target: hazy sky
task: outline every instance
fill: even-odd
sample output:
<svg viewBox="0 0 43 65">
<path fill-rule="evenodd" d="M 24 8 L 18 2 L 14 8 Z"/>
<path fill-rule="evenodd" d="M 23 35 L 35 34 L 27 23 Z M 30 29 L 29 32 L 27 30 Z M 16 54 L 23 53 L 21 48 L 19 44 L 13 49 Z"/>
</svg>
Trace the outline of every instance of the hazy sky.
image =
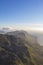
<svg viewBox="0 0 43 65">
<path fill-rule="evenodd" d="M 22 25 L 27 24 L 41 24 L 39 23 L 43 24 L 43 0 L 0 0 L 0 26 L 2 26 L 7 25 L 5 26 L 10 25 L 15 25 L 18 24 L 16 25 L 24 24 Z"/>
</svg>

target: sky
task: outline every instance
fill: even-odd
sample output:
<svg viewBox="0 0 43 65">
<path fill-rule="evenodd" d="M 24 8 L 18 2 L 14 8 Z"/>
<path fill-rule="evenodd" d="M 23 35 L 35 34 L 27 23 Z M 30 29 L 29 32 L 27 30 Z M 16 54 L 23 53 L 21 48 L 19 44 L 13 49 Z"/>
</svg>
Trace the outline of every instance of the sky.
<svg viewBox="0 0 43 65">
<path fill-rule="evenodd" d="M 33 26 L 33 27 L 36 26 L 37 27 L 37 23 L 38 25 L 43 24 L 43 0 L 0 0 L 0 27 L 3 27 L 3 26 L 17 26 L 19 29 L 22 24 L 22 27 L 21 28 L 23 28 L 23 26 L 25 26 L 26 25 L 27 28 L 27 25 L 32 27 Z M 43 31 L 43 28 L 42 25 L 41 26 Z M 28 24 L 32 24 L 32 26 Z M 35 25 L 33 26 L 34 23 Z M 38 29 L 40 26 L 37 29 Z M 18 25 L 18 26 L 17 25 Z M 19 26 L 20 25 L 20 26 Z M 19 26 L 19 27 L 18 26 Z M 25 28 L 25 27 L 24 28 Z"/>
</svg>

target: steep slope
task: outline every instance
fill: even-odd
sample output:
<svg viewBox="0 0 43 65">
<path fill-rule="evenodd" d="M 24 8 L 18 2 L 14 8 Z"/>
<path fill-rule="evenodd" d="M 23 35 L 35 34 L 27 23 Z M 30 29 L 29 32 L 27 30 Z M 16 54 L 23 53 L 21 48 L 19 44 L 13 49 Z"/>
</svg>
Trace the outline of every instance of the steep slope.
<svg viewBox="0 0 43 65">
<path fill-rule="evenodd" d="M 43 65 L 43 52 L 41 51 L 41 47 L 37 42 L 37 38 L 28 34 L 27 32 L 23 31 L 16 31 L 14 32 L 13 33 L 13 34 L 8 35 L 10 34 L 2 35 L 0 33 L 0 65 Z M 42 47 L 42 49 L 43 49 L 43 48 Z M 40 50 L 40 51 L 39 52 L 39 50 Z"/>
</svg>

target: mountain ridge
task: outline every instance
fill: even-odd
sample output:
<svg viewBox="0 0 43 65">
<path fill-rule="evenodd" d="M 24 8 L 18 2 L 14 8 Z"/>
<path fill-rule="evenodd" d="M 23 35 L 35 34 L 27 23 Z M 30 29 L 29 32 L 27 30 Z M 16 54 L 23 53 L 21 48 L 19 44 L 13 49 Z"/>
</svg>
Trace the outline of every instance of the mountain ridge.
<svg viewBox="0 0 43 65">
<path fill-rule="evenodd" d="M 41 46 L 37 43 L 37 38 L 28 34 L 27 32 L 24 31 L 19 31 L 18 32 L 16 31 L 14 32 L 14 35 L 8 35 L 8 34 L 0 34 L 0 65 L 43 65 L 43 47 L 41 48 Z M 34 41 L 35 39 L 36 41 Z M 33 39 L 31 40 L 31 39 Z M 2 63 L 2 62 L 4 62 Z M 34 37 L 34 38 L 33 37 Z M 33 41 L 34 41 L 34 42 Z"/>
</svg>

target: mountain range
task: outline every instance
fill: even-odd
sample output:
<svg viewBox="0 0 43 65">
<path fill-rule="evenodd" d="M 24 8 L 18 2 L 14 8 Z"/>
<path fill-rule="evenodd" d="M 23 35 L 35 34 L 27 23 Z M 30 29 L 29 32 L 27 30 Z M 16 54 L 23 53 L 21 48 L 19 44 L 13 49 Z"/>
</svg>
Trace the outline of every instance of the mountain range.
<svg viewBox="0 0 43 65">
<path fill-rule="evenodd" d="M 43 46 L 40 46 L 40 44 L 38 44 L 37 39 L 37 37 L 27 33 L 26 31 L 15 31 L 11 32 L 7 32 L 6 34 L 0 34 L 0 65 L 43 65 Z"/>
</svg>

